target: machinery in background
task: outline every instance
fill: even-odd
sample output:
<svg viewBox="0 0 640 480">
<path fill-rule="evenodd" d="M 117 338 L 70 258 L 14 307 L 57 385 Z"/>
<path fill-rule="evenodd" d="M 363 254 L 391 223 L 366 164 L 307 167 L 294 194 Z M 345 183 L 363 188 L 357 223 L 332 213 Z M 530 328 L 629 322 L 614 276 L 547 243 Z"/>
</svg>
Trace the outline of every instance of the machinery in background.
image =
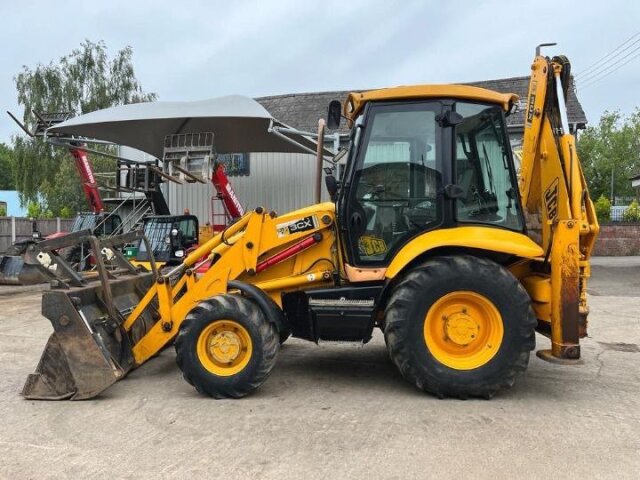
<svg viewBox="0 0 640 480">
<path fill-rule="evenodd" d="M 104 207 L 91 162 L 88 157 L 87 152 L 81 143 L 74 142 L 68 145 L 68 150 L 74 160 L 74 164 L 81 179 L 81 185 L 92 212 L 79 213 L 75 218 L 71 231 L 78 231 L 84 229 L 91 229 L 98 236 L 120 233 L 121 217 L 116 213 L 110 213 L 104 212 Z M 13 285 L 24 285 L 36 283 L 42 283 L 45 279 L 38 270 L 24 263 L 23 256 L 28 248 L 42 240 L 34 221 L 34 225 L 32 237 L 28 239 L 19 241 L 10 246 L 6 255 L 0 257 L 0 284 Z M 33 111 L 36 120 L 35 129 L 31 131 L 11 113 L 7 113 L 29 137 L 44 137 L 46 129 L 70 118 L 71 114 L 67 112 L 41 113 Z M 78 246 L 66 253 L 69 261 L 79 266 L 84 265 L 87 259 L 83 254 L 83 246 Z M 65 235 L 70 232 L 58 232 L 45 237 L 51 239 Z"/>
<path fill-rule="evenodd" d="M 236 194 L 225 171 L 224 163 L 217 161 L 214 143 L 214 134 L 210 132 L 175 134 L 166 136 L 164 140 L 163 160 L 169 173 L 175 181 L 205 184 L 210 180 L 216 193 L 211 202 L 211 223 L 199 226 L 199 242 L 204 243 L 223 230 L 231 223 L 244 215 L 245 211 Z M 222 208 L 217 208 L 218 204 Z"/>
<path fill-rule="evenodd" d="M 49 135 L 47 141 L 54 146 L 67 149 L 72 157 L 81 181 L 82 188 L 91 211 L 78 213 L 75 218 L 70 232 L 58 232 L 47 236 L 46 239 L 54 239 L 72 233 L 87 230 L 98 238 L 121 234 L 126 230 L 139 228 L 148 215 L 169 215 L 170 211 L 160 188 L 162 181 L 174 179 L 164 174 L 156 162 L 137 162 L 119 157 L 110 153 L 89 148 L 83 139 Z M 33 238 L 19 241 L 9 247 L 6 255 L 0 257 L 0 284 L 13 285 L 26 285 L 46 281 L 38 269 L 25 263 L 23 257 L 29 247 L 43 240 L 34 223 Z M 33 111 L 36 121 L 34 131 L 31 131 L 10 112 L 8 114 L 29 137 L 45 137 L 47 129 L 59 124 L 71 118 L 72 114 L 68 112 L 44 113 Z M 92 164 L 88 156 L 89 152 L 116 159 L 117 163 L 115 187 L 99 186 Z M 111 190 L 129 195 L 143 194 L 142 200 L 137 203 L 136 207 L 123 218 L 119 213 L 129 197 L 125 196 L 112 211 L 106 212 L 100 188 Z M 83 244 L 67 249 L 62 253 L 70 264 L 81 270 L 93 266 L 94 262 L 89 255 L 89 244 Z M 99 142 L 101 146 L 110 142 Z"/>
<path fill-rule="evenodd" d="M 145 242 L 140 241 L 133 251 L 125 252 L 125 256 L 135 265 L 140 265 L 151 271 L 151 257 L 155 258 L 158 268 L 174 266 L 182 262 L 185 256 L 199 245 L 199 228 L 197 216 L 191 215 L 166 215 L 164 216 L 150 216 L 144 219 L 143 232 L 148 241 L 152 251 L 147 250 Z"/>
<path fill-rule="evenodd" d="M 220 162 L 215 161 L 212 168 L 211 181 L 214 187 L 216 194 L 212 199 L 212 220 L 213 232 L 217 233 L 223 230 L 231 223 L 244 215 L 245 211 L 236 194 L 232 186 L 226 173 L 224 164 Z M 215 205 L 216 201 L 222 205 L 223 213 L 217 215 Z"/>
</svg>

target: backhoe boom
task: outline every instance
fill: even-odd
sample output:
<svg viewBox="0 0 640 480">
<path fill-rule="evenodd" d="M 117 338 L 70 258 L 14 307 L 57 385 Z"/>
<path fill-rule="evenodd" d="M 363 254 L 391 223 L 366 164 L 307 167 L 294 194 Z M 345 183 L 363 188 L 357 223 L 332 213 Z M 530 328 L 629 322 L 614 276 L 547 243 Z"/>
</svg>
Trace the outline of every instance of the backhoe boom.
<svg viewBox="0 0 640 480">
<path fill-rule="evenodd" d="M 586 283 L 590 274 L 589 261 L 599 227 L 577 152 L 575 138 L 570 131 L 566 111 L 565 97 L 570 79 L 570 65 L 566 57 L 550 58 L 537 55 L 531 67 L 532 71 L 525 114 L 525 130 L 519 184 L 523 206 L 532 214 L 540 214 L 542 229 L 542 246 L 546 253 L 537 282 L 525 282 L 534 298 L 535 285 L 550 279 L 550 315 L 538 314 L 540 331 L 550 334 L 552 345 L 552 359 L 578 359 L 580 355 L 579 338 L 586 336 L 586 317 L 588 313 L 586 302 Z M 548 352 L 543 351 L 542 356 L 550 359 Z"/>
</svg>

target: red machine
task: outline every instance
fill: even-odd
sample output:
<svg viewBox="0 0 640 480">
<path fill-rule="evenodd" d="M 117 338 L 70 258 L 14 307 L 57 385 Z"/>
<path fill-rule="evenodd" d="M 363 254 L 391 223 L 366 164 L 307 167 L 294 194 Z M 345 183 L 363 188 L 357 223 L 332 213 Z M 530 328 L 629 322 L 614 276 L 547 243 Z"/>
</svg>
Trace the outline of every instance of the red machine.
<svg viewBox="0 0 640 480">
<path fill-rule="evenodd" d="M 79 173 L 82 180 L 82 187 L 86 196 L 91 209 L 95 213 L 99 213 L 105 210 L 99 191 L 98 185 L 96 181 L 91 162 L 88 157 L 86 151 L 79 148 L 70 148 L 70 152 L 74 159 L 75 165 Z"/>
<path fill-rule="evenodd" d="M 211 178 L 212 183 L 216 191 L 216 196 L 212 198 L 212 224 L 214 232 L 219 232 L 225 229 L 230 222 L 244 215 L 244 210 L 230 183 L 225 171 L 223 163 L 215 163 Z M 216 206 L 216 200 L 222 204 L 222 213 Z"/>
</svg>

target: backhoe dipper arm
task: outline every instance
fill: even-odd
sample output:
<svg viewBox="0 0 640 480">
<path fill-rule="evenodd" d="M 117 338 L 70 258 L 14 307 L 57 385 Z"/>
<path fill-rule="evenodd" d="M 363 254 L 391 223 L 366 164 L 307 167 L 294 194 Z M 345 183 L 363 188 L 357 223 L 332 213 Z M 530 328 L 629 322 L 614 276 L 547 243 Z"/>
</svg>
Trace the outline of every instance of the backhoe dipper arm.
<svg viewBox="0 0 640 480">
<path fill-rule="evenodd" d="M 546 253 L 542 270 L 550 281 L 550 318 L 541 320 L 550 321 L 551 355 L 557 359 L 578 359 L 580 355 L 579 338 L 586 336 L 586 319 L 588 312 L 586 294 L 586 281 L 590 274 L 589 260 L 599 228 L 576 149 L 575 137 L 570 133 L 565 102 L 565 97 L 570 77 L 570 65 L 566 57 L 547 58 L 538 54 L 533 63 L 525 115 L 525 128 L 519 186 L 523 205 L 531 214 L 540 213 L 542 228 L 542 246 Z"/>
</svg>

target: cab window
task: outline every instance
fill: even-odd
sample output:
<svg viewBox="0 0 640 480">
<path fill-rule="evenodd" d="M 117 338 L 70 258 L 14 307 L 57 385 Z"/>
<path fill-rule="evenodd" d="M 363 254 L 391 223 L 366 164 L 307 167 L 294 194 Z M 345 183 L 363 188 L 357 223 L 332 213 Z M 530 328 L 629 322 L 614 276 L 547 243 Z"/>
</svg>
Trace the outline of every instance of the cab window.
<svg viewBox="0 0 640 480">
<path fill-rule="evenodd" d="M 496 225 L 515 230 L 523 230 L 517 194 L 517 187 L 509 155 L 511 147 L 503 127 L 503 117 L 500 107 L 472 103 L 456 102 L 456 111 L 463 116 L 462 122 L 455 127 L 455 169 L 456 182 L 463 190 L 463 195 L 455 201 L 456 221 L 464 223 L 475 223 Z"/>
<path fill-rule="evenodd" d="M 442 108 L 438 102 L 382 105 L 372 107 L 367 120 L 367 131 L 360 149 L 359 158 L 350 194 L 349 207 L 350 240 L 353 252 L 359 264 L 384 264 L 400 246 L 410 238 L 438 223 L 441 216 L 441 210 L 437 200 L 437 192 L 440 187 L 440 171 L 437 162 L 439 146 L 439 128 L 435 118 Z"/>
</svg>

